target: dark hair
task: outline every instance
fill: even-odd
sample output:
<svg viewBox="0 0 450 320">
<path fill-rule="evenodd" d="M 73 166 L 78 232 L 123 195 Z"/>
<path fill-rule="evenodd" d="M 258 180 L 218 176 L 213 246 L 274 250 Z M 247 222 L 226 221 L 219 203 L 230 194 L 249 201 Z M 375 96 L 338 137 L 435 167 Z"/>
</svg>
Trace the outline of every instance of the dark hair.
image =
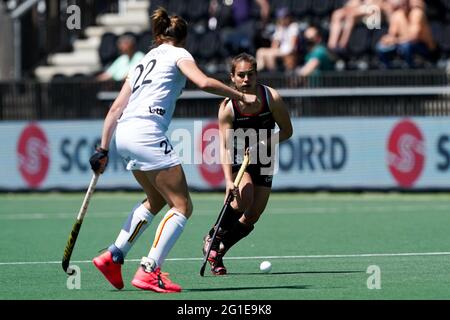
<svg viewBox="0 0 450 320">
<path fill-rule="evenodd" d="M 160 7 L 154 11 L 151 17 L 152 26 L 152 30 L 154 38 L 155 43 L 159 45 L 167 40 L 171 40 L 178 44 L 185 40 L 187 36 L 187 22 L 182 18 L 176 15 L 169 16 L 167 12 L 164 8 Z"/>
<path fill-rule="evenodd" d="M 255 58 L 251 55 L 244 52 L 243 52 L 234 57 L 233 58 L 231 61 L 231 74 L 234 74 L 236 67 L 236 66 L 240 61 L 244 61 L 250 63 L 255 71 L 257 70 L 257 63 Z"/>
</svg>

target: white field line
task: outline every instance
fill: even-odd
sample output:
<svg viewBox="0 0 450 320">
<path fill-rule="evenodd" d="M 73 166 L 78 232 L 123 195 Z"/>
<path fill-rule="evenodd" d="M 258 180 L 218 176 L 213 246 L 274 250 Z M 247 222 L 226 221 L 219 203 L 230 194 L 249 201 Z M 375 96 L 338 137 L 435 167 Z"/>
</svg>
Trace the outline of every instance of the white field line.
<svg viewBox="0 0 450 320">
<path fill-rule="evenodd" d="M 362 202 L 368 201 L 381 202 L 391 201 L 402 202 L 435 202 L 437 201 L 450 202 L 450 194 L 421 194 L 381 193 L 344 194 L 323 193 L 317 193 L 276 193 L 271 196 L 271 202 L 290 200 L 301 201 L 308 201 L 325 200 L 335 202 L 349 201 Z M 55 201 L 66 203 L 70 201 L 77 201 L 81 203 L 84 195 L 48 194 L 12 194 L 0 194 L 0 199 L 11 201 L 23 200 L 25 201 L 42 202 Z M 115 201 L 115 198 L 119 197 L 120 201 L 128 200 L 141 201 L 145 196 L 138 197 L 136 193 L 115 193 L 101 192 L 94 195 L 93 199 Z M 190 193 L 195 200 L 213 202 L 219 201 L 224 199 L 224 195 L 217 193 Z"/>
<path fill-rule="evenodd" d="M 445 204 L 439 205 L 417 204 L 401 205 L 379 205 L 361 206 L 349 205 L 337 207 L 321 207 L 317 206 L 292 208 L 267 208 L 265 214 L 324 214 L 347 213 L 365 213 L 390 212 L 394 213 L 424 210 L 424 213 L 431 211 L 437 211 L 450 212 L 450 205 Z M 76 212 L 42 213 L 0 213 L 0 220 L 30 220 L 53 219 L 61 219 L 76 218 Z M 118 212 L 110 211 L 93 211 L 92 213 L 88 213 L 89 218 L 101 218 L 124 217 L 128 216 L 129 213 L 125 211 Z M 205 210 L 194 210 L 194 215 L 216 215 L 219 209 Z"/>
<path fill-rule="evenodd" d="M 306 255 L 284 256 L 261 256 L 239 257 L 227 257 L 228 260 L 244 260 L 267 259 L 322 259 L 327 258 L 331 259 L 338 258 L 360 258 L 383 257 L 400 257 L 423 256 L 445 256 L 450 255 L 450 252 L 424 252 L 420 253 L 389 253 L 355 254 L 339 254 L 317 255 Z M 24 265 L 51 264 L 61 264 L 61 261 L 35 261 L 33 262 L 0 262 L 0 266 Z M 178 261 L 182 262 L 191 261 L 200 261 L 204 258 L 199 257 L 197 258 L 169 258 L 165 261 Z M 93 262 L 90 260 L 80 260 L 76 261 L 71 261 L 71 264 L 89 263 Z M 125 262 L 138 262 L 142 259 L 126 259 Z"/>
</svg>

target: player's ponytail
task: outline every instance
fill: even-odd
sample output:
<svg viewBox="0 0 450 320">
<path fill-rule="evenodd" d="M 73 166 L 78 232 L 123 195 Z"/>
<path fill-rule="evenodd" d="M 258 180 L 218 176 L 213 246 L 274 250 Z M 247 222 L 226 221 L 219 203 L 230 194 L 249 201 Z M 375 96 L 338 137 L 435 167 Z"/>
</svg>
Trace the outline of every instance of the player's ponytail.
<svg viewBox="0 0 450 320">
<path fill-rule="evenodd" d="M 151 17 L 152 25 L 152 30 L 155 42 L 158 45 L 168 40 L 174 41 L 176 45 L 180 43 L 186 39 L 187 33 L 187 25 L 186 21 L 182 18 L 178 16 L 169 16 L 167 12 L 164 8 L 160 7 L 154 11 Z"/>
<path fill-rule="evenodd" d="M 151 17 L 152 25 L 152 31 L 155 38 L 156 39 L 164 35 L 165 31 L 170 25 L 170 19 L 166 10 L 165 9 L 160 7 L 161 8 L 156 9 L 152 15 Z"/>
</svg>

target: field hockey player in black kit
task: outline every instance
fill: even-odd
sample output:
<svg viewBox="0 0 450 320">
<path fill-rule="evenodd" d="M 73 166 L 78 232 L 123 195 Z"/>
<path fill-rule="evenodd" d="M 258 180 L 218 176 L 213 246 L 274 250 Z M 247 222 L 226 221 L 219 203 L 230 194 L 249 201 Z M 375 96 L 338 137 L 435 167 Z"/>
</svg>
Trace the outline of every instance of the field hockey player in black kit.
<svg viewBox="0 0 450 320">
<path fill-rule="evenodd" d="M 226 198 L 231 191 L 234 195 L 234 199 L 226 210 L 215 239 L 211 239 L 214 233 L 214 226 L 204 238 L 203 254 L 206 254 L 209 244 L 213 241 L 208 259 L 213 275 L 223 275 L 227 273 L 223 262 L 223 258 L 230 248 L 253 231 L 255 224 L 265 210 L 271 191 L 274 168 L 274 146 L 290 138 L 293 132 L 291 121 L 288 111 L 279 93 L 274 89 L 257 82 L 257 67 L 255 58 L 249 54 L 241 53 L 233 58 L 231 64 L 231 79 L 236 89 L 244 93 L 257 95 L 261 104 L 249 106 L 233 99 L 226 99 L 220 104 L 219 117 L 220 154 L 226 185 Z M 245 149 L 250 152 L 250 164 L 247 168 L 238 187 L 234 187 L 234 180 L 240 167 Z M 277 124 L 279 130 L 274 130 Z"/>
</svg>

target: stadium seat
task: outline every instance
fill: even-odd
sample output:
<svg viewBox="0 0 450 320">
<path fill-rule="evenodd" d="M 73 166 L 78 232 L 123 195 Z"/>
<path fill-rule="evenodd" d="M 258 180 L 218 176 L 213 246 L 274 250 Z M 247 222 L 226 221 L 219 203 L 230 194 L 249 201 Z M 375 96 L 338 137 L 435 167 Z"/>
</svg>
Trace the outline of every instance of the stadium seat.
<svg viewBox="0 0 450 320">
<path fill-rule="evenodd" d="M 441 42 L 440 41 L 441 49 L 447 54 L 449 54 L 450 52 L 450 24 L 446 24 L 443 28 L 442 33 L 443 31 L 442 35 Z"/>
<path fill-rule="evenodd" d="M 67 76 L 63 74 L 59 73 L 55 73 L 51 78 L 51 82 L 58 82 L 67 80 Z"/>
<path fill-rule="evenodd" d="M 306 0 L 298 1 L 292 0 L 290 6 L 290 8 L 295 17 L 300 18 L 301 18 L 308 14 L 311 10 L 311 6 L 312 2 L 321 1 L 319 0 L 310 1 L 312 0 Z"/>
<path fill-rule="evenodd" d="M 270 0 L 269 3 L 270 3 L 271 13 L 274 18 L 275 18 L 276 13 L 277 9 L 285 7 L 292 9 L 292 0 Z"/>
<path fill-rule="evenodd" d="M 427 17 L 430 11 L 432 15 L 428 17 L 432 19 L 436 18 L 442 21 L 443 22 L 450 22 L 450 0 L 437 0 L 439 1 L 434 1 L 431 3 L 427 3 Z"/>
<path fill-rule="evenodd" d="M 193 57 L 197 59 L 198 57 L 198 42 L 199 40 L 197 34 L 194 32 L 189 32 L 187 36 L 186 43 L 186 49 L 191 53 Z"/>
<path fill-rule="evenodd" d="M 314 15 L 321 16 L 325 16 L 331 14 L 332 11 L 334 7 L 334 0 L 313 0 L 311 4 L 311 10 Z"/>
<path fill-rule="evenodd" d="M 105 66 L 113 61 L 119 54 L 117 46 L 117 42 L 118 36 L 113 33 L 107 32 L 102 35 L 102 36 L 100 45 L 98 50 L 100 59 L 102 65 Z"/>
<path fill-rule="evenodd" d="M 156 10 L 158 7 L 162 7 L 167 8 L 168 1 L 169 3 L 170 1 L 168 0 L 151 0 L 150 3 L 150 5 L 148 9 L 150 14 L 151 15 L 155 9 Z"/>
<path fill-rule="evenodd" d="M 220 54 L 220 50 L 221 44 L 219 32 L 210 31 L 198 36 L 198 55 L 201 59 L 208 60 Z"/>
<path fill-rule="evenodd" d="M 369 43 L 370 33 L 369 31 L 366 27 L 362 25 L 358 25 L 358 26 L 354 28 L 350 37 L 348 44 L 348 50 L 351 55 L 355 57 L 357 57 L 367 52 L 369 48 Z"/>
<path fill-rule="evenodd" d="M 184 18 L 189 22 L 187 23 L 195 23 L 201 20 L 207 20 L 208 16 L 208 12 L 209 0 L 187 0 L 187 6 L 190 10 L 186 10 Z"/>
<path fill-rule="evenodd" d="M 166 7 L 165 7 L 169 14 L 170 15 L 178 15 L 184 17 L 186 17 L 188 9 L 191 10 L 191 8 L 188 4 L 188 1 L 184 0 L 171 0 L 166 3 Z"/>
<path fill-rule="evenodd" d="M 383 35 L 387 33 L 388 29 L 388 27 L 386 26 L 382 26 L 381 29 L 375 29 L 370 31 L 370 50 L 374 55 L 376 52 L 376 46 L 379 41 Z"/>
<path fill-rule="evenodd" d="M 151 11 L 163 5 L 171 14 L 175 13 L 183 16 L 191 25 L 191 31 L 187 41 L 187 49 L 202 63 L 209 63 L 217 57 L 223 57 L 227 49 L 221 42 L 222 38 L 218 32 L 208 32 L 195 26 L 203 25 L 207 22 L 209 0 L 151 0 Z M 323 30 L 323 37 L 326 42 L 328 36 L 330 16 L 335 9 L 342 8 L 348 0 L 269 0 L 272 15 L 274 19 L 278 8 L 287 7 L 291 10 L 295 18 L 307 24 L 319 25 Z M 370 67 L 377 58 L 375 48 L 379 40 L 387 31 L 387 26 L 383 24 L 381 29 L 369 30 L 361 23 L 354 28 L 346 51 L 339 56 L 349 63 L 350 68 L 359 69 L 367 62 Z M 449 31 L 444 22 L 438 23 L 432 23 L 441 19 L 430 17 L 434 36 L 442 49 L 442 52 L 450 52 L 449 36 L 445 36 Z M 140 52 L 149 47 L 152 35 L 148 32 L 138 37 L 138 45 Z M 427 8 L 442 13 L 442 9 L 433 8 L 438 4 L 440 8 L 450 8 L 450 0 L 438 0 L 434 5 L 430 4 Z M 252 6 L 252 18 L 259 19 L 259 6 Z"/>
<path fill-rule="evenodd" d="M 448 10 L 450 10 L 450 0 L 440 0 L 441 4 L 445 6 L 447 9 Z"/>
<path fill-rule="evenodd" d="M 73 81 L 82 82 L 87 82 L 95 79 L 92 75 L 88 74 L 79 73 L 75 73 L 69 78 Z"/>
<path fill-rule="evenodd" d="M 152 32 L 150 31 L 145 31 L 138 35 L 137 42 L 137 50 L 138 50 L 144 53 L 147 53 L 152 44 L 153 40 Z"/>
<path fill-rule="evenodd" d="M 440 47 L 443 39 L 444 27 L 444 25 L 439 21 L 431 21 L 430 24 L 432 34 L 433 38 Z"/>
<path fill-rule="evenodd" d="M 335 0 L 334 3 L 333 9 L 335 10 L 343 7 L 348 1 L 349 0 Z"/>
</svg>

